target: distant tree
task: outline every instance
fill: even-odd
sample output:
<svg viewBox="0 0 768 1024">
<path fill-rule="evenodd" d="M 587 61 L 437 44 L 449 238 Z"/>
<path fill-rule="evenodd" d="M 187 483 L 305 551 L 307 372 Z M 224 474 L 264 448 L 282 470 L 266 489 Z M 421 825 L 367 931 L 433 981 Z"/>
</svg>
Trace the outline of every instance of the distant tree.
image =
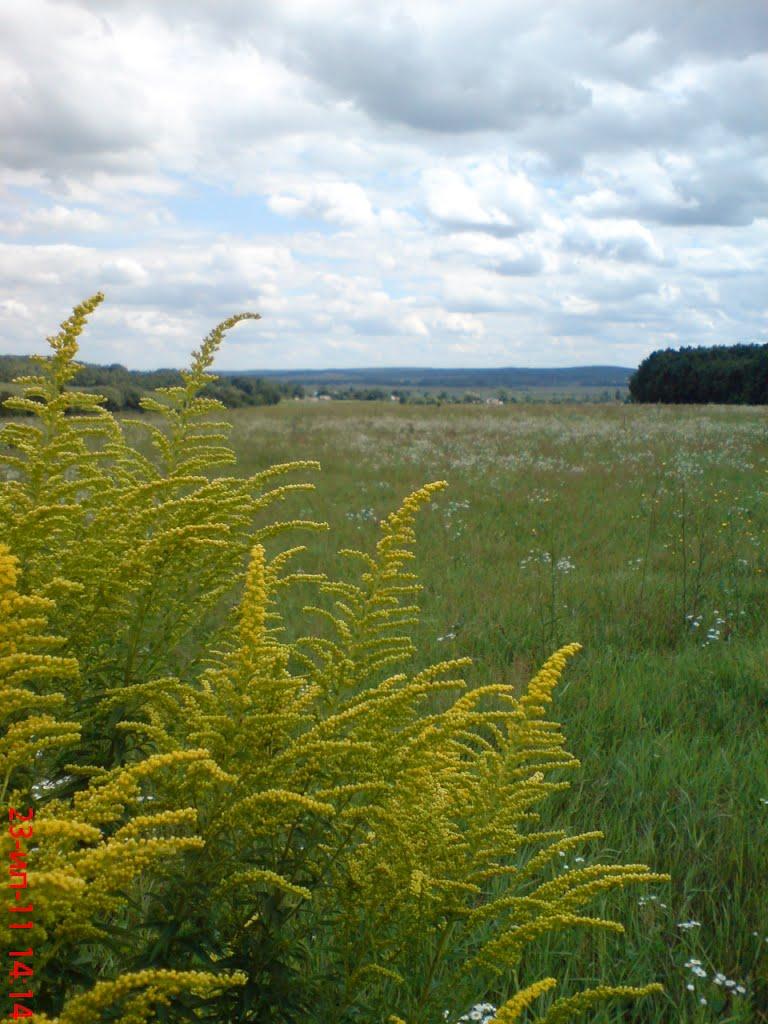
<svg viewBox="0 0 768 1024">
<path fill-rule="evenodd" d="M 141 411 L 141 398 L 162 387 L 182 386 L 183 382 L 180 372 L 174 369 L 162 369 L 151 371 L 131 371 L 119 363 L 109 365 L 81 364 L 70 386 L 76 390 L 103 395 L 106 400 L 106 408 L 111 412 L 126 410 Z M 284 395 L 304 395 L 304 388 L 299 384 L 291 385 L 266 380 L 257 376 L 243 374 L 216 378 L 207 384 L 204 391 L 206 397 L 215 398 L 230 408 L 278 403 Z M 36 373 L 35 364 L 26 356 L 0 356 L 0 382 L 11 381 L 18 377 Z"/>
<path fill-rule="evenodd" d="M 655 351 L 643 361 L 630 379 L 629 389 L 633 402 L 674 403 L 768 404 L 768 344 L 739 344 L 734 346 L 684 347 L 678 350 L 668 349 Z"/>
</svg>

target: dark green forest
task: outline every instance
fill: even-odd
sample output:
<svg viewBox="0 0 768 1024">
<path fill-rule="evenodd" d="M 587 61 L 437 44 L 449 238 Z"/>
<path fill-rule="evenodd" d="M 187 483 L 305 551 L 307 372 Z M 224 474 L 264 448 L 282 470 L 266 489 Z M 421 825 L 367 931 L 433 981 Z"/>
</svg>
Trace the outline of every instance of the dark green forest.
<svg viewBox="0 0 768 1024">
<path fill-rule="evenodd" d="M 114 412 L 126 410 L 141 411 L 140 398 L 162 387 L 177 386 L 183 384 L 180 372 L 174 369 L 161 369 L 153 371 L 132 371 L 119 364 L 104 366 L 84 364 L 73 381 L 73 387 L 78 390 L 97 392 L 105 397 L 107 409 Z M 203 394 L 209 397 L 217 398 L 230 408 L 248 406 L 277 404 L 283 397 L 304 397 L 304 388 L 301 384 L 280 382 L 246 374 L 223 376 L 207 385 Z M 0 355 L 0 403 L 16 390 L 10 384 L 15 378 L 36 373 L 36 364 L 27 356 Z M 12 414 L 0 405 L 0 416 Z"/>
<path fill-rule="evenodd" d="M 768 404 L 768 344 L 736 344 L 738 345 L 657 350 L 645 359 L 630 379 L 629 388 L 632 399 L 637 402 L 684 403 L 752 404 L 757 405 Z"/>
</svg>

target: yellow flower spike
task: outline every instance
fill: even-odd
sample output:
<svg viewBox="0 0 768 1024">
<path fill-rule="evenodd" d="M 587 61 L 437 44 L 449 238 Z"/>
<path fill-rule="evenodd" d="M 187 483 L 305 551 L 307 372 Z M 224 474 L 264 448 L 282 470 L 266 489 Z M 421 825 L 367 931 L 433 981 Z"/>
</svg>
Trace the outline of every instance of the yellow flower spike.
<svg viewBox="0 0 768 1024">
<path fill-rule="evenodd" d="M 257 544 L 252 549 L 246 579 L 245 590 L 240 607 L 240 637 L 243 644 L 257 645 L 262 637 L 265 626 L 268 596 L 266 577 L 266 563 L 264 546 Z"/>
<path fill-rule="evenodd" d="M 658 984 L 652 984 L 642 987 L 618 986 L 600 986 L 581 992 L 574 996 L 557 1000 L 544 1017 L 537 1019 L 536 1024 L 571 1024 L 576 1018 L 595 1005 L 610 999 L 619 998 L 639 999 L 654 994 L 659 994 L 663 992 L 662 986 Z"/>
<path fill-rule="evenodd" d="M 217 975 L 198 971 L 146 970 L 127 974 L 114 981 L 100 981 L 88 992 L 70 999 L 55 1024 L 100 1024 L 104 1014 L 138 989 L 149 988 L 155 990 L 155 998 L 171 996 L 187 991 L 204 998 L 212 996 L 228 986 L 243 985 L 247 980 L 244 974 L 236 973 Z"/>
<path fill-rule="evenodd" d="M 556 979 L 549 977 L 536 982 L 521 990 L 498 1009 L 492 1019 L 491 1024 L 515 1024 L 520 1018 L 522 1014 L 539 996 L 555 987 L 557 983 Z"/>
</svg>

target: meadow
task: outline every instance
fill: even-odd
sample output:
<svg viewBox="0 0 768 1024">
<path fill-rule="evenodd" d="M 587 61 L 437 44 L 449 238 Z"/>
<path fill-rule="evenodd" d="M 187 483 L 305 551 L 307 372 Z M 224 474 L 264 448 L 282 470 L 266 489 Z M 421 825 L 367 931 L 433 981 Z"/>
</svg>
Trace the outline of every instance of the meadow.
<svg viewBox="0 0 768 1024">
<path fill-rule="evenodd" d="M 289 496 L 285 516 L 327 519 L 332 530 L 311 538 L 300 568 L 329 567 L 339 547 L 371 548 L 377 538 L 377 524 L 411 489 L 442 478 L 450 484 L 419 517 L 416 569 L 423 585 L 421 623 L 415 635 L 419 665 L 468 654 L 473 660 L 468 682 L 525 682 L 538 664 L 560 644 L 577 640 L 584 647 L 556 697 L 555 715 L 564 725 L 570 749 L 582 762 L 569 791 L 549 802 L 550 819 L 574 831 L 603 830 L 586 859 L 645 863 L 672 874 L 671 885 L 616 893 L 608 899 L 614 916 L 626 925 L 625 937 L 563 934 L 543 944 L 525 968 L 590 984 L 606 979 L 628 985 L 660 980 L 667 993 L 622 1011 L 609 1007 L 590 1018 L 598 1022 L 739 1022 L 768 1020 L 768 692 L 766 595 L 768 510 L 768 435 L 765 410 L 751 407 L 649 407 L 620 405 L 553 405 L 408 407 L 391 403 L 283 401 L 279 406 L 229 412 L 241 474 L 295 459 L 319 459 L 315 493 Z"/>
</svg>

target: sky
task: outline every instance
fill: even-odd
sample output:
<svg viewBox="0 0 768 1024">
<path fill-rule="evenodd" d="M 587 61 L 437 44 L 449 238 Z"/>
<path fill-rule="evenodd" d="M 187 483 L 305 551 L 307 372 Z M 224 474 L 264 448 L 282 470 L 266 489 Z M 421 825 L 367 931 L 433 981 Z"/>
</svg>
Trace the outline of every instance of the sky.
<svg viewBox="0 0 768 1024">
<path fill-rule="evenodd" d="M 655 348 L 768 340 L 768 4 L 763 0 L 477 0 L 453 3 L 436 0 L 8 0 L 0 5 L 0 353 L 41 352 L 73 306 L 100 289 L 107 295 L 81 338 L 82 360 L 141 368 L 186 365 L 189 353 L 218 321 L 247 309 L 262 315 L 230 332 L 215 365 L 223 370 L 381 366 L 511 366 L 634 365 Z"/>
</svg>

